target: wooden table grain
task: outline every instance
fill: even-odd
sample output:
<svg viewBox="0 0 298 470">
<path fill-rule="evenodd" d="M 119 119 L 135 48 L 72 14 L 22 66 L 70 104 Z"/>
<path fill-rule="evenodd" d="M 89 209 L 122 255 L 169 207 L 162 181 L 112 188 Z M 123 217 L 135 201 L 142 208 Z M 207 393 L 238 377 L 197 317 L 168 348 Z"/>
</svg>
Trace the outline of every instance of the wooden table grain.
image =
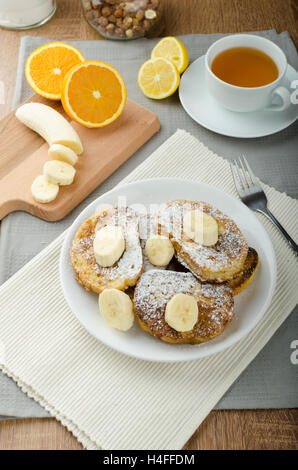
<svg viewBox="0 0 298 470">
<path fill-rule="evenodd" d="M 195 33 L 231 33 L 269 29 L 275 29 L 279 32 L 288 30 L 297 47 L 298 43 L 297 21 L 298 17 L 297 1 L 293 0 L 165 0 L 165 20 L 166 28 L 163 34 L 172 35 Z M 298 449 L 298 409 L 283 409 L 281 410 L 244 410 L 212 411 L 187 443 L 184 449 Z M 81 40 L 100 39 L 96 32 L 92 30 L 83 18 L 80 0 L 58 0 L 56 13 L 50 22 L 39 28 L 23 32 L 0 30 L 0 85 L 4 90 L 5 103 L 0 102 L 0 118 L 6 115 L 10 110 L 13 98 L 19 46 L 21 37 L 25 35 L 43 36 L 55 40 Z M 9 449 L 80 449 L 83 448 L 74 437 L 55 419 L 29 419 L 27 420 L 9 420 L 0 422 L 0 450 Z"/>
</svg>

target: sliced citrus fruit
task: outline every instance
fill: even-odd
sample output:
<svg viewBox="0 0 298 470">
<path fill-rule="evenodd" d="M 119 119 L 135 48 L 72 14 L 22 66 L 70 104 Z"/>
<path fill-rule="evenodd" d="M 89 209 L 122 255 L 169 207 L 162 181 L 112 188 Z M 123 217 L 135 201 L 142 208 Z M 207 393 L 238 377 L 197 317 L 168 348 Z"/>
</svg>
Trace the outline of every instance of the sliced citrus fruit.
<svg viewBox="0 0 298 470">
<path fill-rule="evenodd" d="M 29 84 L 36 93 L 46 98 L 54 100 L 59 100 L 61 97 L 61 90 L 64 77 L 69 70 L 75 65 L 79 63 L 83 63 L 85 60 L 82 54 L 75 48 L 67 44 L 59 42 L 45 44 L 45 45 L 38 48 L 28 56 L 25 66 L 25 75 Z"/>
<path fill-rule="evenodd" d="M 100 61 L 92 60 L 75 66 L 67 73 L 64 79 L 62 90 L 61 100 L 65 111 L 75 121 L 87 127 L 93 128 L 106 126 L 111 123 L 120 116 L 124 108 L 126 100 L 126 89 L 124 81 L 121 75 L 115 68 L 110 65 Z"/>
<path fill-rule="evenodd" d="M 176 67 L 172 62 L 164 58 L 158 58 L 154 59 L 150 59 L 141 66 L 138 76 L 138 83 L 143 93 L 148 97 L 154 99 L 163 99 L 173 94 L 178 88 L 180 81 L 180 76 Z"/>
<path fill-rule="evenodd" d="M 180 74 L 185 71 L 189 63 L 189 59 L 187 50 L 183 43 L 174 37 L 165 37 L 159 41 L 153 49 L 151 54 L 151 58 L 162 57 L 168 59 L 174 63 L 177 69 Z"/>
</svg>

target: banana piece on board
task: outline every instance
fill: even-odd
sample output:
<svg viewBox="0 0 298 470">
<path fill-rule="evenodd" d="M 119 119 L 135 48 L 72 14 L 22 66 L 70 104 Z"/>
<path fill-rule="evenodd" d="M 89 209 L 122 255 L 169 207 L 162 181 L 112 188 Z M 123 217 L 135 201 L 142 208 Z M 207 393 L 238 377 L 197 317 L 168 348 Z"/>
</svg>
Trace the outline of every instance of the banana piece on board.
<svg viewBox="0 0 298 470">
<path fill-rule="evenodd" d="M 198 306 L 195 297 L 181 293 L 178 293 L 172 297 L 166 306 L 165 315 L 165 320 L 168 324 L 172 328 L 179 332 L 186 332 L 192 330 L 194 326 L 198 320 Z"/>
<path fill-rule="evenodd" d="M 134 320 L 133 307 L 132 302 L 129 296 L 125 293 L 119 290 L 115 289 L 105 289 L 99 296 L 99 305 L 100 311 L 107 324 L 116 329 L 123 331 L 127 331 L 132 327 Z"/>
<path fill-rule="evenodd" d="M 50 160 L 45 163 L 43 169 L 44 174 L 48 180 L 50 182 L 58 184 L 64 186 L 72 184 L 76 171 L 73 166 L 67 163 L 57 160 Z"/>
<path fill-rule="evenodd" d="M 49 182 L 45 175 L 40 175 L 36 177 L 31 186 L 31 192 L 33 197 L 37 202 L 42 203 L 48 203 L 52 201 L 57 197 L 59 190 L 59 184 Z"/>
<path fill-rule="evenodd" d="M 53 160 L 59 160 L 69 164 L 73 166 L 77 163 L 78 157 L 76 153 L 71 149 L 63 145 L 59 144 L 52 144 L 49 149 L 48 152 L 49 157 Z"/>
<path fill-rule="evenodd" d="M 174 249 L 172 244 L 168 237 L 160 235 L 153 235 L 146 241 L 145 250 L 147 256 L 151 264 L 159 267 L 163 266 L 167 266 L 171 260 L 174 254 Z"/>
<path fill-rule="evenodd" d="M 96 232 L 93 244 L 94 253 L 96 261 L 100 266 L 104 267 L 108 267 L 112 266 L 115 262 L 119 260 L 123 253 L 125 248 L 125 241 L 123 233 L 121 227 L 110 225 L 108 225 Z"/>
<path fill-rule="evenodd" d="M 17 118 L 24 124 L 42 136 L 47 141 L 50 146 L 53 144 L 61 144 L 72 149 L 77 154 L 82 154 L 83 148 L 80 138 L 69 122 L 58 112 L 49 106 L 39 103 L 26 103 L 18 108 L 15 113 Z"/>
<path fill-rule="evenodd" d="M 218 240 L 218 225 L 216 220 L 211 216 L 201 211 L 197 210 L 193 210 L 186 213 L 183 218 L 183 230 L 186 235 L 197 243 L 206 246 L 212 246 L 216 244 Z"/>
</svg>

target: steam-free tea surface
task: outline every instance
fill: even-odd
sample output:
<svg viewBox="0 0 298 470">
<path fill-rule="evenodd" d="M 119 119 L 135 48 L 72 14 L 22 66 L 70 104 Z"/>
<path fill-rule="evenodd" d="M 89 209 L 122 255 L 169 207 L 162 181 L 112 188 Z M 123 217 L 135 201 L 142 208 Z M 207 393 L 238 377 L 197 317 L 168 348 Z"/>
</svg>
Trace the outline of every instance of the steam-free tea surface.
<svg viewBox="0 0 298 470">
<path fill-rule="evenodd" d="M 258 87 L 266 85 L 276 80 L 279 74 L 278 68 L 272 58 L 260 50 L 247 47 L 238 47 L 228 49 L 218 54 L 214 59 L 211 65 L 212 72 L 220 79 L 232 85 L 243 87 Z"/>
</svg>

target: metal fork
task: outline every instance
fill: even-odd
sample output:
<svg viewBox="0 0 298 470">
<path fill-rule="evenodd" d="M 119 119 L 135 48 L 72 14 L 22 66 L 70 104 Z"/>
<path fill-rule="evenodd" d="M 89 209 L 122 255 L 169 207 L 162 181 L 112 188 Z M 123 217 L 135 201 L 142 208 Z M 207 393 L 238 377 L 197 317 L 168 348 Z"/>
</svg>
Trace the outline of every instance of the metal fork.
<svg viewBox="0 0 298 470">
<path fill-rule="evenodd" d="M 254 175 L 245 157 L 242 154 L 242 156 L 230 163 L 230 165 L 236 189 L 243 203 L 253 210 L 261 213 L 271 220 L 280 231 L 286 239 L 296 254 L 298 256 L 298 246 L 270 211 L 267 206 L 267 198 L 263 190 Z"/>
</svg>

